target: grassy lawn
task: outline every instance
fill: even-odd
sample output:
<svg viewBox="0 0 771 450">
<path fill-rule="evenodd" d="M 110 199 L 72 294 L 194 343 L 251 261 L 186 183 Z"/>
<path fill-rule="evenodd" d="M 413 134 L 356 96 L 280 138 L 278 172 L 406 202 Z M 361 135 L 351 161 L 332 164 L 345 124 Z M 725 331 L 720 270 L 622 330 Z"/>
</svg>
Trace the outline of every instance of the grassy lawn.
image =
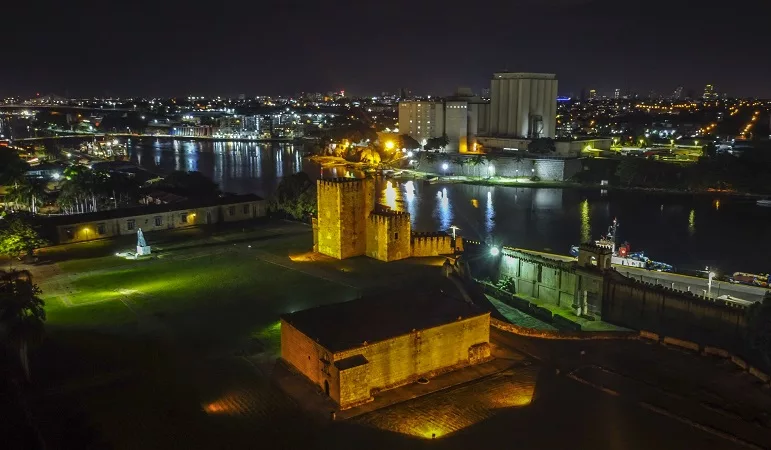
<svg viewBox="0 0 771 450">
<path fill-rule="evenodd" d="M 576 315 L 572 309 L 565 307 L 559 306 L 528 296 L 520 294 L 516 295 L 522 298 L 548 310 L 554 314 L 559 315 L 569 320 L 580 324 L 582 328 L 582 331 L 630 331 L 629 329 L 598 320 L 591 321 Z"/>
<path fill-rule="evenodd" d="M 153 257 L 136 260 L 120 258 L 114 253 L 132 249 L 133 237 L 53 247 L 42 251 L 35 281 L 40 285 L 46 305 L 46 336 L 42 345 L 33 352 L 33 376 L 36 382 L 31 402 L 49 440 L 60 443 L 74 433 L 75 444 L 56 448 L 91 448 L 80 439 L 109 444 L 115 448 L 192 448 L 217 444 L 224 433 L 233 433 L 234 440 L 254 441 L 255 433 L 279 427 L 271 418 L 297 414 L 291 402 L 269 382 L 270 365 L 280 351 L 280 314 L 358 297 L 359 291 L 338 278 L 347 274 L 333 263 L 293 263 L 289 255 L 311 249 L 311 227 L 280 222 L 216 232 L 197 229 L 165 233 L 147 233 L 147 241 L 153 248 Z M 256 367 L 254 361 L 265 361 L 264 367 Z"/>
</svg>

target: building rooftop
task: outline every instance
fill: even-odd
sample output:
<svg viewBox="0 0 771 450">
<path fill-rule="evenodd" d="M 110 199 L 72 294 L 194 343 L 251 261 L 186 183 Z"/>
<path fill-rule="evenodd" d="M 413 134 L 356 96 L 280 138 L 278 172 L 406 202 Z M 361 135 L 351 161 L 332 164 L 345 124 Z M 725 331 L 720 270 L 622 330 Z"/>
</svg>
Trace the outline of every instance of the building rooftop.
<svg viewBox="0 0 771 450">
<path fill-rule="evenodd" d="M 394 291 L 351 301 L 327 305 L 283 315 L 282 319 L 287 322 L 331 352 L 337 352 L 385 340 L 419 330 L 431 328 L 463 319 L 490 314 L 462 300 L 456 288 L 447 280 L 447 288 L 438 287 L 422 290 L 410 290 Z"/>
<path fill-rule="evenodd" d="M 165 204 L 155 204 L 125 208 L 114 209 L 89 213 L 41 217 L 45 224 L 57 226 L 74 224 L 104 220 L 165 212 L 190 210 L 201 207 L 207 207 L 219 205 L 226 205 L 263 200 L 261 197 L 253 194 L 247 194 L 243 195 L 230 195 L 183 201 Z"/>
</svg>

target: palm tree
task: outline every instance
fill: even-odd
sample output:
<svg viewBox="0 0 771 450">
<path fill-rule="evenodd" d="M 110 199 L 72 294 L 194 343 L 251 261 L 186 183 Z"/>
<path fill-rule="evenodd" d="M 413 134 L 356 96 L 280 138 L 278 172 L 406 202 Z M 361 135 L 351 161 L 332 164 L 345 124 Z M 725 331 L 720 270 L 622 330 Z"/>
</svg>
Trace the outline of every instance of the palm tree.
<svg viewBox="0 0 771 450">
<path fill-rule="evenodd" d="M 469 161 L 465 158 L 461 157 L 456 157 L 452 160 L 453 164 L 454 164 L 461 168 L 464 176 L 465 174 L 465 167 Z"/>
<path fill-rule="evenodd" d="M 20 366 L 27 380 L 30 381 L 30 375 L 28 359 L 28 347 L 30 343 L 38 342 L 42 336 L 45 317 L 44 302 L 38 296 L 41 292 L 38 286 L 33 283 L 31 274 L 27 271 L 13 271 L 9 272 L 0 272 L 0 341 L 12 351 L 18 354 Z"/>
<path fill-rule="evenodd" d="M 9 189 L 9 198 L 13 200 L 15 205 L 24 204 L 32 214 L 37 213 L 37 206 L 43 203 L 43 199 L 46 195 L 45 186 L 46 183 L 43 180 L 37 179 L 22 178 Z"/>
<path fill-rule="evenodd" d="M 487 163 L 487 161 L 484 156 L 485 155 L 479 154 L 475 156 L 469 161 L 470 164 L 476 168 L 477 176 L 479 176 L 479 166 Z"/>
</svg>

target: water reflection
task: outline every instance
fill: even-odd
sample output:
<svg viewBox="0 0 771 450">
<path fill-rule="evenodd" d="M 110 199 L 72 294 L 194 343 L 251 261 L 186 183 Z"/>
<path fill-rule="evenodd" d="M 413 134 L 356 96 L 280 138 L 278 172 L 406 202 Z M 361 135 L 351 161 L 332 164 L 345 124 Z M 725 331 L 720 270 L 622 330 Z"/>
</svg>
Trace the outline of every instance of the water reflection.
<svg viewBox="0 0 771 450">
<path fill-rule="evenodd" d="M 485 226 L 487 234 L 491 235 L 493 231 L 494 225 L 495 210 L 494 209 L 492 195 L 492 191 L 487 191 L 487 199 L 485 215 Z"/>
<path fill-rule="evenodd" d="M 433 217 L 437 224 L 437 229 L 443 230 L 448 228 L 451 224 L 452 218 L 450 205 L 447 193 L 447 188 L 443 188 L 441 191 L 437 191 L 436 196 L 436 205 L 433 212 Z"/>
<path fill-rule="evenodd" d="M 132 139 L 127 142 L 130 161 L 156 174 L 164 174 L 176 170 L 199 171 L 220 185 L 222 191 L 240 193 L 256 193 L 263 196 L 271 195 L 281 177 L 301 171 L 303 163 L 301 147 L 285 144 L 265 144 L 261 143 L 192 141 L 165 139 Z M 283 157 L 286 151 L 292 157 Z"/>
<path fill-rule="evenodd" d="M 386 187 L 384 192 L 385 198 L 385 205 L 392 209 L 396 210 L 397 206 L 396 205 L 396 190 L 393 186 L 392 181 L 387 181 Z"/>
<path fill-rule="evenodd" d="M 589 203 L 587 198 L 580 204 L 581 226 L 581 239 L 580 243 L 585 243 L 591 241 L 591 235 L 590 214 Z"/>
<path fill-rule="evenodd" d="M 691 209 L 689 216 L 688 223 L 688 235 L 693 236 L 695 232 L 695 210 Z"/>
</svg>

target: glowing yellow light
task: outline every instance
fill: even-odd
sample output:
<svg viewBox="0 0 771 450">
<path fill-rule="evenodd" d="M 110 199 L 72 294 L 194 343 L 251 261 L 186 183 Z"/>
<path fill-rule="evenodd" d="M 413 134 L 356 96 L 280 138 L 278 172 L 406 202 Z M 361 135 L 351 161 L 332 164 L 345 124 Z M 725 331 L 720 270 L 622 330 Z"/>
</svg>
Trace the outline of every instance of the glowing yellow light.
<svg viewBox="0 0 771 450">
<path fill-rule="evenodd" d="M 394 149 L 395 145 L 396 144 L 392 141 L 387 141 L 385 144 L 385 148 L 389 150 L 390 150 Z"/>
</svg>

